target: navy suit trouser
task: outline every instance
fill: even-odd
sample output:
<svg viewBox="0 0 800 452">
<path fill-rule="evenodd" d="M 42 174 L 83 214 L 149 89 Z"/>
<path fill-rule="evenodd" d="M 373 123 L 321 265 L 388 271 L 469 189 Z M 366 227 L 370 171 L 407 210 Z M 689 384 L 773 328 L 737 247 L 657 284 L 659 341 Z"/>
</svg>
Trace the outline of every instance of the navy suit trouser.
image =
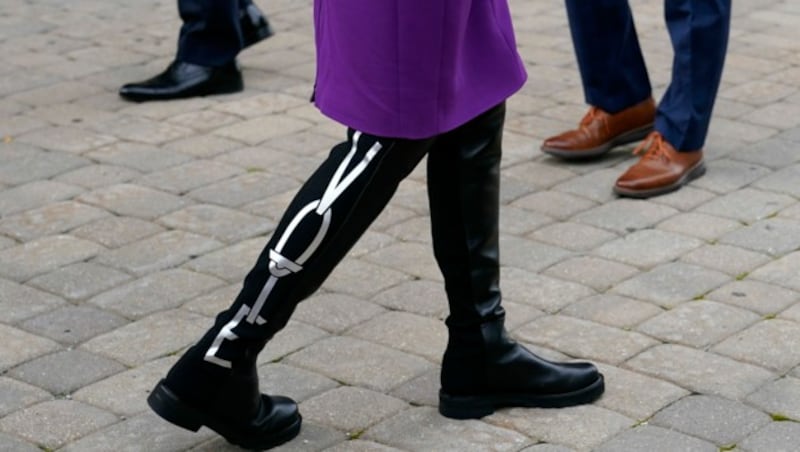
<svg viewBox="0 0 800 452">
<path fill-rule="evenodd" d="M 232 62 L 244 47 L 240 19 L 241 13 L 253 2 L 250 0 L 178 0 L 178 8 L 183 24 L 181 28 L 178 43 L 177 59 L 183 61 L 200 65 L 218 67 Z"/>
<path fill-rule="evenodd" d="M 720 82 L 727 48 L 731 13 L 731 0 L 664 0 L 664 6 L 666 23 L 674 51 L 671 80 L 658 106 L 655 127 L 674 148 L 684 151 L 698 150 L 704 146 L 714 103 Z M 568 18 L 587 103 L 609 112 L 614 113 L 643 101 L 652 95 L 652 90 L 636 31 L 630 6 L 627 0 L 566 0 Z"/>
</svg>

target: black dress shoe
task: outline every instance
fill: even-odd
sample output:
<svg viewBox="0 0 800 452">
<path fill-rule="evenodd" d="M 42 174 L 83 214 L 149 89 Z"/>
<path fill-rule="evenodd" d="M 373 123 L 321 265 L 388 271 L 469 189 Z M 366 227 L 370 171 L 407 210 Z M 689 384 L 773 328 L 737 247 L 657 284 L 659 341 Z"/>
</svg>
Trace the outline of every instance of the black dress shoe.
<svg viewBox="0 0 800 452">
<path fill-rule="evenodd" d="M 251 3 L 247 8 L 240 10 L 240 19 L 241 31 L 243 36 L 244 48 L 248 47 L 273 35 L 274 33 L 266 17 L 255 4 Z"/>
<path fill-rule="evenodd" d="M 242 76 L 236 61 L 220 67 L 208 67 L 180 61 L 173 61 L 164 72 L 150 79 L 140 82 L 128 84 L 121 87 L 119 91 L 120 96 L 126 99 L 138 102 L 154 100 L 165 100 L 217 94 L 232 93 L 242 91 L 244 86 Z"/>
</svg>

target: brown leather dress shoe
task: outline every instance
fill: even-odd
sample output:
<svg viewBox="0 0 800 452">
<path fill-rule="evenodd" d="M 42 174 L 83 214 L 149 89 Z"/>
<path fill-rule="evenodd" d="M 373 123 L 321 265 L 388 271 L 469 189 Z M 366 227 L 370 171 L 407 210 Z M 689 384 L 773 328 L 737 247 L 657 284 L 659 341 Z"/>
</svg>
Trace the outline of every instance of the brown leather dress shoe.
<svg viewBox="0 0 800 452">
<path fill-rule="evenodd" d="M 678 189 L 690 181 L 699 177 L 705 173 L 702 150 L 683 152 L 676 151 L 673 146 L 668 143 L 659 132 L 652 132 L 643 143 L 636 148 L 634 154 L 644 153 L 638 162 L 631 166 L 615 183 L 614 192 L 622 196 L 641 198 L 646 198 L 667 193 Z"/>
<path fill-rule="evenodd" d="M 650 98 L 633 106 L 616 113 L 610 114 L 596 107 L 591 107 L 580 123 L 578 129 L 570 130 L 545 140 L 541 147 L 542 152 L 564 159 L 584 159 L 599 156 L 606 153 L 617 146 L 640 140 L 653 130 L 656 108 L 654 100 Z"/>
</svg>

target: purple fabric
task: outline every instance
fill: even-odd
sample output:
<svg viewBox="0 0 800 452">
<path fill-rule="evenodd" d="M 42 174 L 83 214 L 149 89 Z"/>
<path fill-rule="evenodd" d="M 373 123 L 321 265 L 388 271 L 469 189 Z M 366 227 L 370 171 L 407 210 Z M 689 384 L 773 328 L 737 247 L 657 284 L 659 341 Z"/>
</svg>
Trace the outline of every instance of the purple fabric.
<svg viewBox="0 0 800 452">
<path fill-rule="evenodd" d="M 317 49 L 317 75 L 314 102 L 325 115 L 347 126 L 378 136 L 416 139 L 427 138 L 454 129 L 506 99 L 522 86 L 526 78 L 524 66 L 517 52 L 507 0 L 315 0 L 315 26 Z"/>
</svg>

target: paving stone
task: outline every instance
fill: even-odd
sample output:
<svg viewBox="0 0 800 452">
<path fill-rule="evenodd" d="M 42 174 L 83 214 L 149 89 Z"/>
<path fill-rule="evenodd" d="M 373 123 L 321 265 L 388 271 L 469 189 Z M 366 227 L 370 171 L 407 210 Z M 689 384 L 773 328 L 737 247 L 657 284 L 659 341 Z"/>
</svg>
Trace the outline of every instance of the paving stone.
<svg viewBox="0 0 800 452">
<path fill-rule="evenodd" d="M 354 338 L 340 337 L 332 337 L 313 344 L 288 357 L 287 364 L 299 366 L 344 383 L 380 391 L 386 391 L 422 374 L 434 366 L 422 358 Z"/>
<path fill-rule="evenodd" d="M 764 315 L 773 315 L 783 310 L 800 299 L 800 293 L 772 285 L 748 279 L 739 281 L 733 281 L 706 295 L 706 299 L 719 301 L 746 309 Z"/>
<path fill-rule="evenodd" d="M 795 202 L 793 198 L 786 195 L 748 188 L 744 188 L 721 196 L 697 208 L 697 212 L 735 219 L 748 223 L 753 223 L 757 221 L 766 219 Z"/>
<path fill-rule="evenodd" d="M 383 307 L 345 295 L 333 293 L 322 293 L 313 296 L 299 304 L 294 314 L 293 319 L 307 323 L 332 333 L 338 334 L 378 316 L 386 311 Z"/>
<path fill-rule="evenodd" d="M 677 343 L 691 346 L 701 349 L 718 342 L 757 322 L 761 318 L 752 312 L 711 301 L 699 300 L 683 304 L 646 321 L 638 327 L 637 331 L 650 335 L 664 342 Z"/>
<path fill-rule="evenodd" d="M 577 300 L 597 294 L 592 289 L 576 283 L 565 281 L 509 267 L 502 269 L 503 280 L 502 287 L 505 299 L 530 306 L 549 313 L 554 313 Z"/>
<path fill-rule="evenodd" d="M 770 170 L 759 164 L 741 162 L 725 159 L 713 160 L 713 165 L 709 165 L 710 169 L 705 176 L 696 180 L 693 184 L 703 189 L 720 194 L 729 194 L 736 193 L 760 178 L 770 174 Z M 715 209 L 726 213 L 735 213 L 735 209 L 731 212 L 727 208 L 737 201 L 724 202 L 720 206 L 720 201 L 711 200 Z M 739 201 L 753 201 L 753 198 L 740 198 Z M 736 218 L 741 217 L 726 214 L 721 216 Z M 704 207 L 697 211 L 708 213 Z"/>
<path fill-rule="evenodd" d="M 280 446 L 280 452 L 306 452 L 327 450 L 327 448 L 347 440 L 347 436 L 343 433 L 328 427 L 321 426 L 308 422 L 304 422 L 299 435 L 292 440 Z M 214 435 L 211 440 L 190 449 L 191 452 L 240 452 L 242 449 L 229 443 L 221 437 Z"/>
<path fill-rule="evenodd" d="M 554 190 L 572 194 L 601 203 L 612 201 L 616 196 L 611 189 L 619 175 L 618 170 L 611 168 L 608 169 L 595 171 L 572 178 L 553 187 Z"/>
<path fill-rule="evenodd" d="M 273 337 L 263 351 L 259 354 L 257 362 L 260 365 L 281 360 L 288 355 L 292 353 L 319 341 L 329 336 L 324 331 L 312 326 L 291 320 L 286 327 Z"/>
<path fill-rule="evenodd" d="M 547 191 L 540 191 L 521 198 L 514 201 L 511 206 L 522 209 L 534 211 L 560 220 L 565 220 L 580 212 L 590 209 L 596 205 L 594 202 L 572 195 L 564 193 Z"/>
<path fill-rule="evenodd" d="M 439 391 L 441 386 L 440 379 L 440 369 L 436 368 L 402 384 L 393 389 L 388 395 L 404 400 L 413 406 L 423 406 L 438 407 L 439 401 Z"/>
<path fill-rule="evenodd" d="M 800 274 L 796 271 L 800 262 L 800 251 L 796 251 L 772 262 L 752 272 L 749 276 L 755 279 L 796 290 L 800 290 Z"/>
<path fill-rule="evenodd" d="M 163 145 L 169 150 L 189 155 L 196 158 L 210 158 L 241 148 L 241 143 L 225 138 L 204 134 L 177 139 Z M 203 111 L 190 112 L 169 118 L 170 121 L 182 126 L 197 128 L 214 128 L 235 122 L 239 119 L 220 113 L 207 110 Z"/>
<path fill-rule="evenodd" d="M 575 450 L 564 446 L 544 443 L 539 444 L 524 448 L 521 452 L 572 452 Z"/>
<path fill-rule="evenodd" d="M 85 156 L 103 163 L 130 168 L 140 172 L 147 173 L 160 170 L 181 164 L 192 160 L 192 156 L 177 152 L 172 152 L 150 145 L 139 143 L 119 142 L 85 154 Z"/>
<path fill-rule="evenodd" d="M 179 356 L 168 356 L 144 364 L 84 386 L 72 394 L 72 399 L 107 410 L 122 417 L 129 417 L 149 410 L 146 401 L 147 396 L 160 379 L 164 377 L 169 369 L 177 360 Z"/>
<path fill-rule="evenodd" d="M 91 298 L 90 303 L 103 309 L 107 309 L 129 318 L 140 318 L 153 312 L 177 307 L 187 300 L 200 295 L 223 284 L 219 279 L 206 275 L 181 269 L 172 269 L 161 272 L 151 274 L 122 285 Z"/>
<path fill-rule="evenodd" d="M 110 413 L 78 402 L 66 400 L 55 400 L 40 403 L 27 408 L 0 419 L 0 430 L 13 434 L 25 440 L 39 444 L 52 450 L 60 447 L 85 435 L 117 421 L 117 417 Z"/>
<path fill-rule="evenodd" d="M 214 323 L 209 319 L 200 315 L 180 310 L 173 310 L 160 312 L 94 338 L 80 346 L 81 349 L 108 357 L 129 366 L 136 366 L 162 356 L 178 351 L 197 340 Z"/>
<path fill-rule="evenodd" d="M 135 452 L 143 450 L 163 452 L 185 450 L 214 435 L 210 430 L 202 430 L 199 434 L 178 428 L 168 423 L 153 413 L 147 413 L 116 423 L 85 436 L 58 450 L 65 452 L 106 452 L 110 444 L 114 444 L 114 450 L 122 452 Z"/>
<path fill-rule="evenodd" d="M 34 145 L 44 149 L 74 153 L 75 154 L 84 154 L 89 151 L 114 143 L 118 139 L 108 134 L 91 131 L 76 127 L 66 126 L 52 126 L 34 130 L 16 138 L 22 142 Z"/>
<path fill-rule="evenodd" d="M 521 209 L 506 205 L 502 205 L 500 212 L 499 229 L 501 234 L 520 235 L 526 234 L 544 225 L 552 223 L 554 220 L 549 216 L 528 210 Z M 533 237 L 539 239 L 541 237 Z M 546 242 L 548 240 L 541 240 Z"/>
<path fill-rule="evenodd" d="M 529 439 L 517 432 L 475 420 L 457 421 L 442 417 L 432 408 L 423 407 L 404 411 L 367 430 L 362 438 L 372 440 L 405 450 L 424 450 L 451 451 L 479 450 L 489 448 L 495 451 L 515 451 L 530 443 Z"/>
<path fill-rule="evenodd" d="M 712 290 L 728 282 L 731 278 L 719 272 L 688 264 L 680 263 L 671 263 L 658 267 L 627 280 L 612 289 L 612 293 L 654 303 L 665 308 L 672 308 L 682 303 L 702 296 Z"/>
<path fill-rule="evenodd" d="M 771 260 L 768 256 L 739 248 L 725 245 L 713 244 L 715 245 L 706 245 L 692 251 L 681 258 L 681 261 L 721 271 L 733 276 L 738 276 L 743 275 L 755 268 Z"/>
<path fill-rule="evenodd" d="M 774 169 L 780 169 L 795 163 L 799 159 L 796 152 L 796 144 L 789 140 L 783 139 L 779 136 L 746 146 L 729 156 L 734 159 L 768 167 Z"/>
<path fill-rule="evenodd" d="M 238 122 L 232 125 L 223 127 L 213 131 L 217 135 L 246 143 L 250 145 L 255 145 L 270 139 L 280 136 L 289 134 L 310 128 L 311 123 L 284 115 L 265 115 L 255 118 Z"/>
<path fill-rule="evenodd" d="M 146 220 L 151 220 L 183 207 L 188 203 L 181 198 L 164 192 L 132 184 L 120 184 L 102 188 L 85 194 L 79 197 L 79 201 L 100 207 L 120 215 L 136 217 Z"/>
<path fill-rule="evenodd" d="M 42 291 L 7 280 L 0 278 L 0 322 L 9 323 L 13 323 L 28 318 L 55 308 L 66 303 L 64 300 Z"/>
<path fill-rule="evenodd" d="M 220 312 L 229 308 L 242 289 L 241 280 L 237 283 L 225 286 L 209 291 L 204 294 L 195 297 L 183 304 L 181 308 L 186 310 L 204 315 L 208 317 L 214 317 Z"/>
<path fill-rule="evenodd" d="M 41 448 L 33 444 L 12 436 L 0 433 L 0 451 L 7 452 L 40 452 Z"/>
<path fill-rule="evenodd" d="M 94 241 L 108 248 L 117 248 L 124 245 L 156 234 L 164 231 L 164 228 L 154 223 L 136 218 L 121 216 L 105 217 L 100 220 L 87 224 L 76 229 L 71 232 L 72 235 L 85 239 Z"/>
<path fill-rule="evenodd" d="M 793 220 L 788 220 L 780 218 L 771 218 L 753 224 L 741 229 L 726 234 L 720 238 L 720 242 L 775 256 L 779 256 L 797 250 L 800 246 L 800 222 Z"/>
<path fill-rule="evenodd" d="M 169 228 L 190 231 L 229 243 L 239 241 L 257 235 L 263 234 L 274 228 L 273 224 L 267 220 L 234 210 L 212 205 L 194 205 L 160 218 L 159 223 Z"/>
<path fill-rule="evenodd" d="M 21 241 L 30 241 L 45 236 L 63 233 L 73 228 L 104 217 L 108 215 L 105 211 L 72 201 L 51 204 L 4 218 L 0 222 L 0 232 Z"/>
<path fill-rule="evenodd" d="M 214 183 L 199 187 L 191 191 L 188 196 L 201 202 L 216 204 L 231 207 L 239 207 L 277 194 L 296 191 L 298 184 L 293 178 L 252 170 L 252 166 L 245 169 L 250 172 Z M 282 210 L 274 214 L 282 214 Z"/>
<path fill-rule="evenodd" d="M 85 385 L 113 374 L 123 371 L 125 367 L 114 361 L 79 350 L 64 350 L 29 361 L 8 371 L 9 376 L 16 379 L 42 388 L 55 395 L 61 395 L 68 394 Z"/>
<path fill-rule="evenodd" d="M 28 210 L 42 207 L 50 203 L 73 198 L 84 191 L 79 187 L 49 180 L 43 180 L 41 181 L 35 181 L 3 190 L 0 194 L 0 216 L 5 217 L 12 214 Z"/>
<path fill-rule="evenodd" d="M 404 273 L 357 259 L 346 259 L 336 267 L 324 283 L 323 287 L 328 290 L 343 293 L 367 300 L 372 296 L 386 289 L 411 279 L 412 277 Z"/>
<path fill-rule="evenodd" d="M 350 440 L 338 444 L 330 448 L 326 449 L 326 452 L 399 452 L 401 449 L 385 446 L 375 442 L 357 439 L 355 440 Z"/>
<path fill-rule="evenodd" d="M 76 345 L 95 336 L 106 332 L 125 324 L 126 320 L 114 314 L 85 306 L 79 306 L 67 305 L 34 317 L 22 323 L 21 327 L 28 331 L 54 340 L 63 344 Z"/>
<path fill-rule="evenodd" d="M 339 386 L 338 383 L 322 375 L 279 363 L 270 363 L 259 368 L 259 379 L 261 391 L 270 394 L 279 394 L 287 396 L 299 402 L 303 401 Z"/>
<path fill-rule="evenodd" d="M 693 212 L 689 212 L 676 215 L 657 225 L 658 229 L 711 241 L 725 234 L 741 228 L 741 223 L 735 220 L 724 218 Z"/>
<path fill-rule="evenodd" d="M 762 189 L 785 194 L 790 195 L 796 198 L 800 195 L 800 190 L 797 186 L 797 184 L 792 182 L 800 179 L 800 165 L 796 165 L 784 168 L 768 176 L 761 179 L 754 184 L 755 187 Z"/>
<path fill-rule="evenodd" d="M 0 251 L 0 274 L 18 281 L 23 281 L 38 275 L 52 271 L 60 267 L 91 258 L 102 251 L 102 247 L 92 242 L 65 235 L 58 235 L 41 238 L 15 247 Z"/>
<path fill-rule="evenodd" d="M 638 273 L 637 269 L 627 265 L 590 256 L 583 256 L 581 257 L 571 258 L 556 264 L 544 271 L 545 275 L 576 282 L 599 291 L 604 291 L 616 284 Z"/>
<path fill-rule="evenodd" d="M 371 297 L 372 301 L 388 309 L 402 311 L 435 317 L 442 315 L 448 308 L 446 295 L 443 283 L 424 280 L 414 280 L 401 283 Z"/>
<path fill-rule="evenodd" d="M 794 422 L 774 422 L 769 424 L 737 445 L 737 448 L 745 452 L 769 451 L 778 452 L 790 452 L 796 449 L 798 443 L 800 445 L 800 423 Z"/>
<path fill-rule="evenodd" d="M 683 212 L 688 212 L 692 210 L 696 207 L 714 198 L 716 195 L 709 191 L 697 188 L 690 185 L 682 187 L 682 189 L 654 198 L 653 202 L 669 206 Z"/>
<path fill-rule="evenodd" d="M 709 442 L 662 428 L 645 425 L 627 431 L 596 448 L 596 452 L 615 452 L 619 451 L 634 452 L 672 452 L 678 450 L 685 452 L 718 452 L 718 447 Z"/>
<path fill-rule="evenodd" d="M 85 166 L 75 170 L 67 172 L 58 176 L 54 180 L 65 183 L 86 188 L 91 190 L 113 185 L 125 183 L 137 178 L 141 174 L 137 171 L 131 169 L 119 166 L 100 164 Z"/>
<path fill-rule="evenodd" d="M 650 227 L 679 212 L 671 207 L 645 202 L 641 202 L 625 199 L 619 199 L 582 212 L 574 216 L 572 220 L 577 222 L 623 234 Z"/>
<path fill-rule="evenodd" d="M 432 280 L 442 280 L 441 272 L 435 260 L 430 246 L 417 243 L 395 243 L 368 254 L 361 257 L 362 260 L 409 274 L 418 278 Z"/>
<path fill-rule="evenodd" d="M 518 431 L 530 437 L 548 442 L 567 446 L 580 450 L 590 450 L 635 424 L 633 420 L 613 411 L 591 405 L 586 405 L 555 410 L 545 409 L 525 409 L 517 408 L 500 411 L 486 420 L 494 425 Z M 577 430 L 580 434 L 576 435 Z"/>
<path fill-rule="evenodd" d="M 530 235 L 533 239 L 564 248 L 575 251 L 587 251 L 618 237 L 611 232 L 582 224 L 566 222 L 560 222 L 539 229 Z"/>
<path fill-rule="evenodd" d="M 703 245 L 700 240 L 668 232 L 657 230 L 645 230 L 633 232 L 599 247 L 593 253 L 599 256 L 642 268 L 647 268 L 673 260 Z"/>
<path fill-rule="evenodd" d="M 121 247 L 101 253 L 97 257 L 96 262 L 118 268 L 137 275 L 143 275 L 177 266 L 187 261 L 193 257 L 221 247 L 222 243 L 209 237 L 179 230 L 170 230 Z"/>
<path fill-rule="evenodd" d="M 620 363 L 657 343 L 657 341 L 635 332 L 631 332 L 561 315 L 554 315 L 539 318 L 522 327 L 515 330 L 515 335 L 521 340 L 554 349 L 575 357 L 593 359 L 616 364 Z"/>
<path fill-rule="evenodd" d="M 627 368 L 661 379 L 667 380 L 691 391 L 709 395 L 717 395 L 731 399 L 739 399 L 752 392 L 774 378 L 774 375 L 765 369 L 708 352 L 674 344 L 664 344 L 646 350 L 626 363 Z"/>
<path fill-rule="evenodd" d="M 795 338 L 800 337 L 800 323 L 781 319 L 768 319 L 755 324 L 749 328 L 731 337 L 712 348 L 714 352 L 728 356 L 740 361 L 752 363 L 782 373 L 786 372 L 800 363 L 800 350 L 796 347 L 794 342 Z"/>
<path fill-rule="evenodd" d="M 197 160 L 144 175 L 136 181 L 137 184 L 176 194 L 182 194 L 207 184 L 230 178 L 242 172 L 241 168 L 219 162 L 204 160 Z"/>
<path fill-rule="evenodd" d="M 90 164 L 90 160 L 64 152 L 48 152 L 31 149 L 31 151 L 19 157 L 4 162 L 0 169 L 0 182 L 9 185 L 18 185 L 35 181 L 48 179 L 59 174 Z"/>
<path fill-rule="evenodd" d="M 757 430 L 770 422 L 770 417 L 764 413 L 739 402 L 713 396 L 693 395 L 682 399 L 655 415 L 651 421 L 652 424 L 694 436 L 721 446 L 728 446 L 736 444 Z"/>
<path fill-rule="evenodd" d="M 253 267 L 267 242 L 262 236 L 252 239 L 238 242 L 232 246 L 224 247 L 202 255 L 183 264 L 183 268 L 189 269 L 198 272 L 215 276 L 230 282 L 236 282 L 240 283 Z"/>
<path fill-rule="evenodd" d="M 662 380 L 601 363 L 598 367 L 604 376 L 605 390 L 602 397 L 595 402 L 596 405 L 615 411 L 632 419 L 643 421 L 650 418 L 657 412 L 670 405 L 677 400 L 689 395 L 688 391 L 673 384 Z"/>
<path fill-rule="evenodd" d="M 409 313 L 395 312 L 387 312 L 351 329 L 347 334 L 364 340 L 381 344 L 391 348 L 422 356 L 433 362 L 439 362 L 447 344 L 447 329 L 441 321 Z"/>
<path fill-rule="evenodd" d="M 38 402 L 53 398 L 50 394 L 39 388 L 5 376 L 0 376 L 0 418 L 13 412 L 24 408 Z M 0 450 L 4 450 L 2 444 L 2 440 L 0 440 Z"/>
<path fill-rule="evenodd" d="M 350 436 L 358 436 L 367 428 L 407 408 L 406 403 L 398 399 L 376 392 L 361 388 L 344 386 L 336 388 L 304 401 L 301 405 L 305 418 L 312 422 L 330 426 L 344 431 Z"/>
<path fill-rule="evenodd" d="M 561 311 L 562 314 L 618 328 L 629 329 L 647 319 L 662 313 L 663 309 L 653 304 L 611 294 L 601 294 L 578 301 L 567 306 Z"/>
<path fill-rule="evenodd" d="M 81 262 L 60 268 L 50 273 L 36 277 L 29 281 L 29 284 L 60 296 L 72 301 L 82 300 L 127 281 L 132 279 L 130 275 L 113 269 L 92 263 Z"/>
<path fill-rule="evenodd" d="M 146 118 L 120 114 L 110 121 L 98 123 L 93 125 L 97 130 L 101 130 L 105 133 L 124 140 L 141 142 L 151 144 L 159 144 L 192 135 L 193 131 L 190 129 L 176 125 L 163 121 L 157 121 Z"/>
<path fill-rule="evenodd" d="M 796 422 L 800 422 L 800 379 L 792 377 L 785 377 L 778 380 L 770 382 L 751 394 L 746 398 L 747 402 L 764 411 L 772 415 L 776 415 L 787 417 Z"/>
</svg>

